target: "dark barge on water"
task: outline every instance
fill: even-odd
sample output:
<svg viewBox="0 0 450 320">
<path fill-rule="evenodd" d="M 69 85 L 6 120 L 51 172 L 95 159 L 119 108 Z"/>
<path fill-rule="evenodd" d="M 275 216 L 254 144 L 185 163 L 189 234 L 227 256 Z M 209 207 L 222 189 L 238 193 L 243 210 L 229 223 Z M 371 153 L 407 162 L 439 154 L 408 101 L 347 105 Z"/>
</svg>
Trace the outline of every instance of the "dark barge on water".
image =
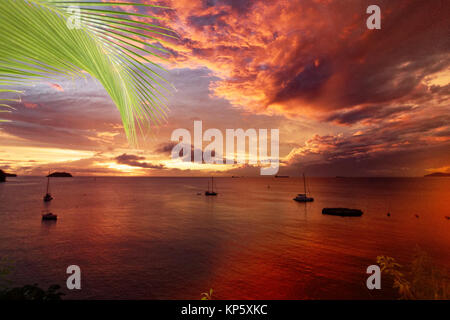
<svg viewBox="0 0 450 320">
<path fill-rule="evenodd" d="M 339 216 L 346 217 L 357 217 L 362 216 L 363 212 L 362 211 L 358 209 L 340 208 L 325 208 L 322 210 L 322 214 Z"/>
</svg>

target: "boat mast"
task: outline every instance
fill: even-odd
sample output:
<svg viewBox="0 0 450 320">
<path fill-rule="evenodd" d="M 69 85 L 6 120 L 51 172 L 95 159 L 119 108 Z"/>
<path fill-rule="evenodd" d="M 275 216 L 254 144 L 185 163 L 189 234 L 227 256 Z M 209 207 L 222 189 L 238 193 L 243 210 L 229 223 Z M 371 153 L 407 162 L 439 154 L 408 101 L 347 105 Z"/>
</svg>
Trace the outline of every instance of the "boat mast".
<svg viewBox="0 0 450 320">
<path fill-rule="evenodd" d="M 48 195 L 49 191 L 49 181 L 50 177 L 46 177 L 48 178 L 47 185 L 47 192 L 46 192 Z"/>
<path fill-rule="evenodd" d="M 210 191 L 214 192 L 214 184 L 213 177 L 211 177 L 212 190 Z"/>
<path fill-rule="evenodd" d="M 306 189 L 306 182 L 304 173 L 303 174 L 303 178 L 304 186 L 304 190 L 305 196 L 307 194 Z"/>
</svg>

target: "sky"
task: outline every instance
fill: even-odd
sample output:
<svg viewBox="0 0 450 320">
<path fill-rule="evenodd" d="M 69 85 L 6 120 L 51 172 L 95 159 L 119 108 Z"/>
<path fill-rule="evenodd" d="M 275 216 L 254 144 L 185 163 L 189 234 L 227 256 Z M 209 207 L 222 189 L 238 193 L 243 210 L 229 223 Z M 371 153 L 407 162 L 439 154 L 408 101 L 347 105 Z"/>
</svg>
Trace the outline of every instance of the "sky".
<svg viewBox="0 0 450 320">
<path fill-rule="evenodd" d="M 164 18 L 160 23 L 178 33 L 178 39 L 168 39 L 163 45 L 170 53 L 162 64 L 169 70 L 164 75 L 175 87 L 167 98 L 168 116 L 164 122 L 140 133 L 138 145 L 130 145 L 124 133 L 119 113 L 101 85 L 88 77 L 84 79 L 53 78 L 22 88 L 25 92 L 14 106 L 16 110 L 1 117 L 11 121 L 0 124 L 0 168 L 23 175 L 41 175 L 50 171 L 67 171 L 77 175 L 187 176 L 218 175 L 260 175 L 258 164 L 213 165 L 171 160 L 171 133 L 179 127 L 193 131 L 194 121 L 202 120 L 203 128 L 232 129 L 279 129 L 280 175 L 297 175 L 304 172 L 311 176 L 419 176 L 436 171 L 450 172 L 450 56 L 449 20 L 450 2 L 443 0 L 427 1 L 405 0 L 388 1 L 374 0 L 291 0 L 269 1 L 243 0 L 177 0 L 152 2 L 143 0 L 139 2 L 166 5 L 172 9 L 133 8 L 137 12 L 151 12 Z M 366 8 L 374 3 L 381 8 L 381 30 L 369 30 L 366 26 Z"/>
</svg>

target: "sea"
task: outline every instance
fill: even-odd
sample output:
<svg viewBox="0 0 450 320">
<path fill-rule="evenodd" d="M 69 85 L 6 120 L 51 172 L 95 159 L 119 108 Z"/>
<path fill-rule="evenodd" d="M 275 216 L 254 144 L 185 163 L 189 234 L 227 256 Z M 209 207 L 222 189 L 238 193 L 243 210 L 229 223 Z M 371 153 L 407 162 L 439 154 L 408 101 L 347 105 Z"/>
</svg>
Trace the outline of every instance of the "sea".
<svg viewBox="0 0 450 320">
<path fill-rule="evenodd" d="M 270 177 L 216 177 L 213 182 L 218 195 L 208 197 L 203 194 L 208 187 L 209 177 L 94 177 L 50 178 L 50 190 L 54 200 L 46 205 L 42 199 L 46 191 L 47 178 L 20 176 L 0 185 L 0 265 L 12 267 L 12 273 L 0 278 L 0 284 L 16 287 L 35 283 L 44 288 L 57 283 L 68 299 L 200 299 L 202 293 L 213 290 L 212 299 L 395 299 L 396 293 L 388 276 L 382 275 L 381 290 L 369 290 L 366 285 L 368 266 L 376 264 L 378 256 L 391 256 L 407 270 L 418 251 L 426 252 L 435 266 L 445 271 L 450 270 L 450 218 L 450 182 L 450 178 L 307 178 L 307 189 L 315 202 L 299 203 L 292 199 L 304 190 L 303 179 L 299 177 L 280 178 Z M 321 214 L 324 207 L 343 207 L 360 209 L 365 213 L 360 217 L 340 217 Z M 81 273 L 81 290 L 70 290 L 66 288 L 67 268 L 72 265 L 80 266 Z M 41 221 L 41 215 L 48 212 L 58 214 L 58 221 Z"/>
</svg>

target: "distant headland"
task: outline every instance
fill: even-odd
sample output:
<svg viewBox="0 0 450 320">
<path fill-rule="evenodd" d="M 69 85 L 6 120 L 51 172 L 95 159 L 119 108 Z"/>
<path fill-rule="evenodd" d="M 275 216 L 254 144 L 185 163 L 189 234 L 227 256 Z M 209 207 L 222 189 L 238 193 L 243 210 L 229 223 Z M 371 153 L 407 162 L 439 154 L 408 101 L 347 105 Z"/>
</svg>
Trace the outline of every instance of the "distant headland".
<svg viewBox="0 0 450 320">
<path fill-rule="evenodd" d="M 49 177 L 73 177 L 70 173 L 64 172 L 54 172 L 48 175 L 46 176 Z"/>
<path fill-rule="evenodd" d="M 428 174 L 423 177 L 450 177 L 450 173 L 436 172 L 434 173 Z"/>
<path fill-rule="evenodd" d="M 15 174 L 7 173 L 0 169 L 0 182 L 4 182 L 6 181 L 6 177 L 17 177 L 17 175 Z"/>
</svg>

